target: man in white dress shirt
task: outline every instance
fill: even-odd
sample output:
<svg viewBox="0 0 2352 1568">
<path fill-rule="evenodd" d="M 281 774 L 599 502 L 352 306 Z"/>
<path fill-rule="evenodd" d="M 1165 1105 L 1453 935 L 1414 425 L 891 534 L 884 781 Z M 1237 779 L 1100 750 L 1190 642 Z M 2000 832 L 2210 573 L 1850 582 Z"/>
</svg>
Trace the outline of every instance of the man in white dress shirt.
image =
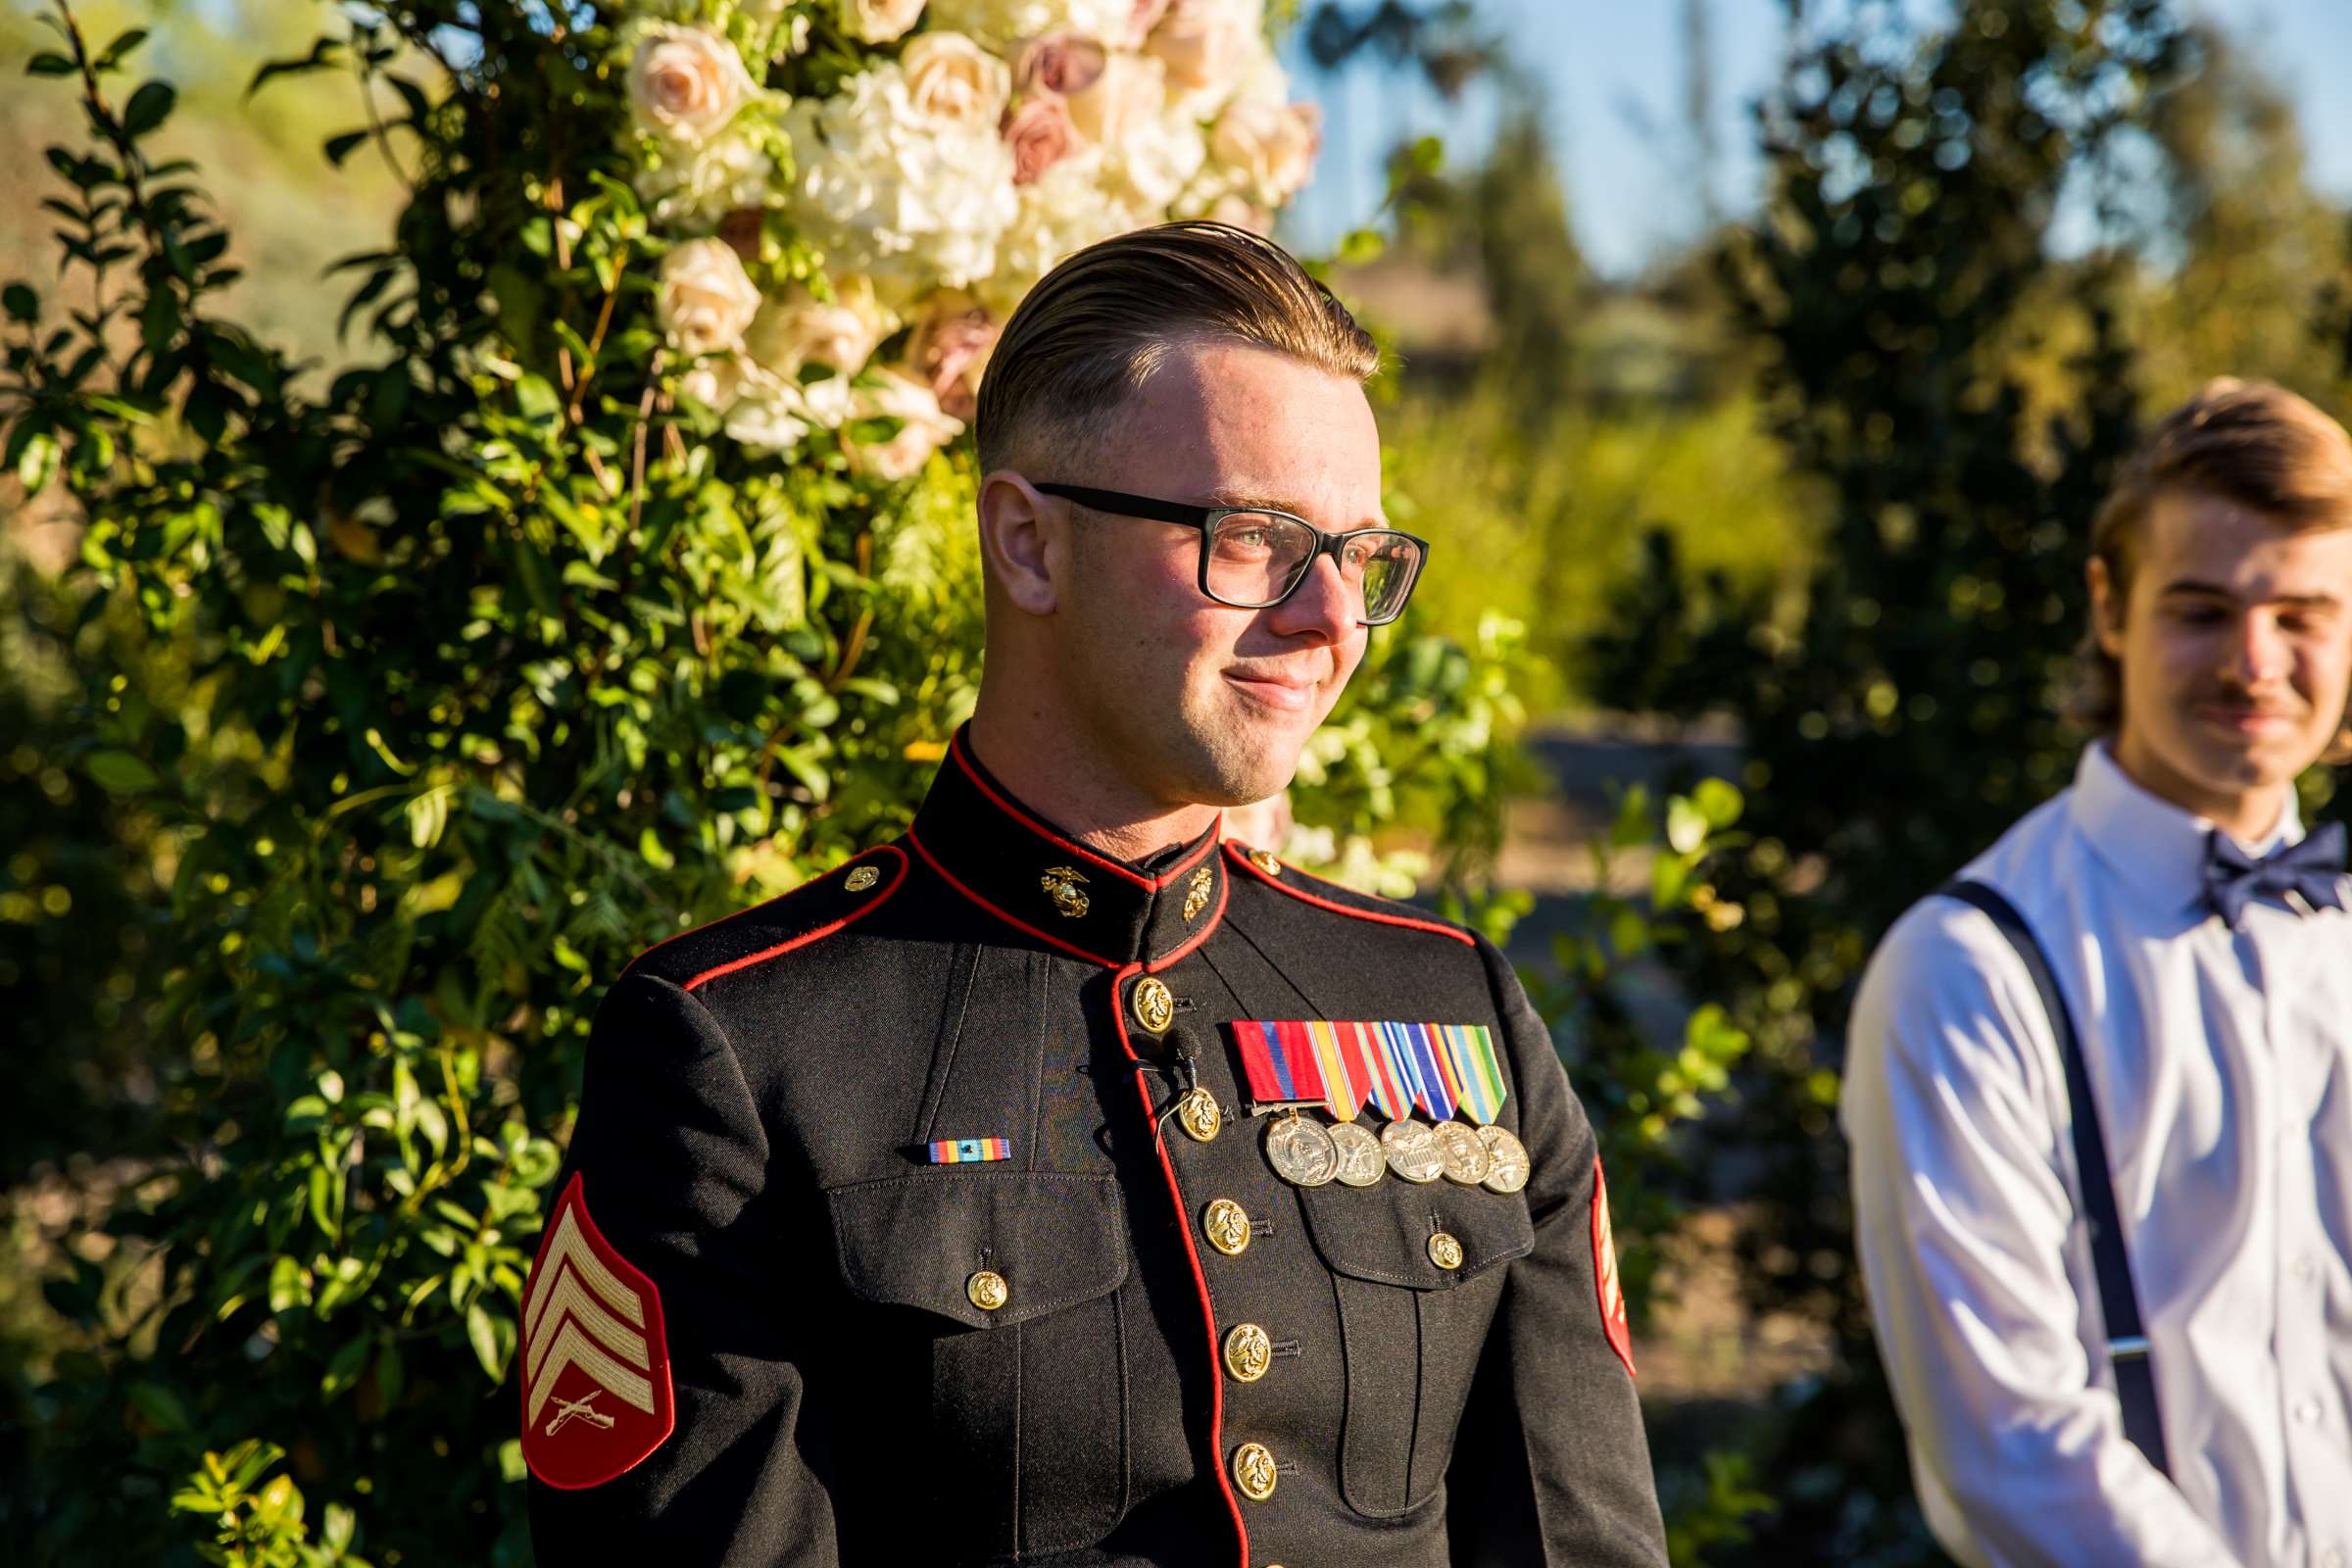
<svg viewBox="0 0 2352 1568">
<path fill-rule="evenodd" d="M 1980 888 L 1926 898 L 1893 926 L 1868 967 L 1852 1017 L 1843 1105 L 1865 1279 L 1928 1522 L 1952 1555 L 1971 1565 L 2352 1568 L 2352 914 L 2345 913 L 2340 829 L 2305 836 L 2293 784 L 2314 762 L 2345 760 L 2352 663 L 2352 439 L 2310 404 L 2276 387 L 2223 380 L 2167 418 L 2127 467 L 2093 525 L 2087 718 L 2105 734 L 2085 750 L 2072 787 L 2025 817 L 1962 873 Z M 2099 1267 L 2084 1218 L 2110 1191 L 2122 1246 L 2100 1245 L 2125 1281 Z M 2077 1130 L 2063 1042 L 2071 1033 L 2095 1118 Z M 2102 1132 L 2110 1184 L 2094 1193 L 2079 1171 L 2078 1147 Z M 2038 946 L 2064 1016 L 2054 1019 L 2029 952 Z M 2139 1334 L 2109 1336 L 2135 1308 Z"/>
</svg>

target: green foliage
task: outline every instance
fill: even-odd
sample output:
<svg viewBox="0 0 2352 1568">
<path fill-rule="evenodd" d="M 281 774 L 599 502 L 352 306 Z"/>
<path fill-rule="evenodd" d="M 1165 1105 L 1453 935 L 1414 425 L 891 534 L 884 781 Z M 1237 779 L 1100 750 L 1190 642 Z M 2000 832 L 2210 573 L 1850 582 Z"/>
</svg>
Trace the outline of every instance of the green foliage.
<svg viewBox="0 0 2352 1568">
<path fill-rule="evenodd" d="M 1763 120 L 1772 177 L 1765 217 L 1723 249 L 1720 271 L 1746 332 L 1768 347 L 1759 385 L 1776 436 L 1824 500 L 1827 528 L 1798 619 L 1781 627 L 1733 582 L 1690 578 L 1663 548 L 1603 653 L 1633 703 L 1736 715 L 1746 737 L 1751 842 L 1722 881 L 1747 918 L 1681 950 L 1679 968 L 1754 1033 L 1747 1115 L 1780 1134 L 1754 1147 L 1768 1169 L 1760 1226 L 1743 1240 L 1743 1284 L 1758 1301 L 1832 1324 L 1840 1353 L 1832 1377 L 1770 1425 L 1756 1478 L 1784 1506 L 1753 1545 L 1754 1561 L 1797 1552 L 1856 1563 L 1934 1560 L 1907 1495 L 1900 1433 L 1880 1391 L 1851 1252 L 1841 1148 L 1834 1134 L 1835 1056 L 1846 997 L 1873 941 L 1892 918 L 2066 780 L 2079 740 L 2057 716 L 2082 622 L 2082 531 L 2136 417 L 2133 358 L 2113 307 L 2130 270 L 2111 254 L 2057 268 L 2046 253 L 2060 189 L 2112 154 L 2184 65 L 2178 24 L 2157 0 L 2073 5 L 2034 0 L 1973 0 L 1942 29 L 1905 28 L 1888 7 L 1859 6 L 1814 37 Z M 2056 338 L 2072 350 L 2054 363 L 2031 350 Z"/>
<path fill-rule="evenodd" d="M 902 827 L 973 697 L 981 638 L 969 448 L 950 449 L 906 483 L 878 482 L 823 436 L 783 466 L 750 458 L 680 395 L 649 308 L 661 252 L 612 150 L 625 116 L 601 23 L 551 34 L 524 10 L 421 0 L 375 8 L 307 54 L 256 72 L 256 88 L 328 69 L 361 76 L 376 113 L 324 149 L 332 161 L 373 144 L 411 182 L 391 245 L 347 259 L 344 318 L 367 357 L 311 379 L 219 311 L 231 249 L 191 167 L 157 153 L 176 101 L 169 84 L 129 76 L 136 37 L 97 44 L 64 9 L 40 74 L 77 99 L 90 138 L 53 151 L 59 239 L 81 309 L 10 285 L 0 404 L 9 463 L 33 491 L 55 480 L 81 514 L 79 561 L 24 602 L 47 689 L 25 705 L 41 748 L 8 762 L 6 809 L 73 804 L 9 868 L 10 961 L 58 974 L 60 1020 L 99 982 L 117 991 L 112 1024 L 85 1005 L 54 1046 L 146 1086 L 118 1143 L 83 1114 L 58 1116 L 60 1148 L 111 1147 L 125 1157 L 120 1199 L 78 1209 L 43 1256 L 53 1334 L 16 1396 L 31 1430 L 1 1516 L 30 1561 L 527 1562 L 511 1372 L 521 1288 L 600 988 L 650 942 L 792 885 Z M 1465 648 L 1401 629 L 1382 634 L 1297 794 L 1299 818 L 1372 852 L 1418 842 L 1466 882 L 1492 844 L 1514 725 L 1514 629 L 1496 620 Z M 86 903 L 67 874 L 76 842 L 113 847 Z M 112 955 L 97 976 L 65 960 Z"/>
</svg>

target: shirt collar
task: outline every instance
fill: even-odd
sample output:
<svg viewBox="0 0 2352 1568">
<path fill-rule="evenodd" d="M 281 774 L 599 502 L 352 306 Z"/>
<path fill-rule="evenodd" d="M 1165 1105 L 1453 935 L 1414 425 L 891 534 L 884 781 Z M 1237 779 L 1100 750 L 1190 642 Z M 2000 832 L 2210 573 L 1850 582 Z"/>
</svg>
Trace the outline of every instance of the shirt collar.
<svg viewBox="0 0 2352 1568">
<path fill-rule="evenodd" d="M 961 893 L 1004 923 L 1054 948 L 1113 967 L 1135 962 L 1160 968 L 1194 947 L 1220 922 L 1227 899 L 1226 868 L 1216 851 L 1222 823 L 1187 846 L 1152 857 L 1148 868 L 1087 848 L 1015 800 L 972 756 L 966 731 L 958 731 L 907 836 L 918 855 Z"/>
<path fill-rule="evenodd" d="M 2154 795 L 2132 779 L 2115 760 L 2103 739 L 2083 749 L 2068 807 L 2074 821 L 2111 871 L 2142 898 L 2159 907 L 2190 908 L 2205 899 L 2203 872 L 2211 834 L 2217 830 L 2211 822 Z M 2298 803 L 2290 789 L 2278 825 L 2248 853 L 2260 855 L 2303 838 Z"/>
</svg>

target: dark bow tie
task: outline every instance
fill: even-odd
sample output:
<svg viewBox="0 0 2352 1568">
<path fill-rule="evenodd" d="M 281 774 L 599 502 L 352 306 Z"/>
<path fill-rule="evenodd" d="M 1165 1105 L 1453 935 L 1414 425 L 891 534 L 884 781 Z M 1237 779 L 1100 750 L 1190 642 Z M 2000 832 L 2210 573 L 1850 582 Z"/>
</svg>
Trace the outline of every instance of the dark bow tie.
<svg viewBox="0 0 2352 1568">
<path fill-rule="evenodd" d="M 2218 830 L 2211 833 L 2203 871 L 2207 904 L 2232 927 L 2238 926 L 2246 906 L 2259 900 L 2305 912 L 2321 907 L 2345 908 L 2339 879 L 2346 866 L 2346 832 L 2343 824 L 2330 821 L 2296 843 L 2259 858 L 2249 856 L 2229 834 Z M 2287 900 L 2290 892 L 2300 896 L 2301 906 Z"/>
</svg>

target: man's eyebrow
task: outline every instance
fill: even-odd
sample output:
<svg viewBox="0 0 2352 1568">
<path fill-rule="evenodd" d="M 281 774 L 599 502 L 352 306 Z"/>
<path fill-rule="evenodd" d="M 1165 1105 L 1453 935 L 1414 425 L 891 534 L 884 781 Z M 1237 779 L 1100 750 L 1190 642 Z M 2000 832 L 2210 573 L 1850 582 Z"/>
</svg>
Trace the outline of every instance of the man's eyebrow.
<svg viewBox="0 0 2352 1568">
<path fill-rule="evenodd" d="M 2227 585 L 2199 579 L 2183 578 L 2167 583 L 2160 592 L 2160 597 L 2187 597 L 2220 599 L 2232 603 L 2238 603 L 2241 595 Z M 2340 596 L 2328 593 L 2282 594 L 2262 596 L 2259 603 L 2287 605 L 2302 608 L 2340 609 L 2344 602 Z"/>
<path fill-rule="evenodd" d="M 1321 526 L 1300 505 L 1290 501 L 1240 491 L 1219 489 L 1209 491 L 1201 504 L 1211 507 L 1252 511 L 1278 512 L 1302 518 Z M 1384 517 L 1377 514 L 1353 525 L 1355 529 L 1386 529 L 1394 526 Z"/>
</svg>

